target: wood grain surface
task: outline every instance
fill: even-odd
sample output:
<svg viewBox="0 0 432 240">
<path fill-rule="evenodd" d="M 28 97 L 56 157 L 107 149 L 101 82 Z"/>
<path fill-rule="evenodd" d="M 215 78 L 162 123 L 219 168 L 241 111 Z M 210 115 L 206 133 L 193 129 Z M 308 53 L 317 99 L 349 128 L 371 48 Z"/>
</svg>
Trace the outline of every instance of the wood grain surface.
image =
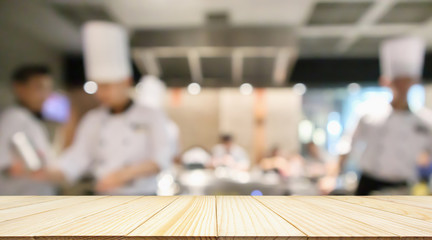
<svg viewBox="0 0 432 240">
<path fill-rule="evenodd" d="M 190 239 L 201 240 L 221 239 L 226 240 L 240 239 L 244 240 L 261 239 L 271 240 L 296 239 L 432 239 L 432 197 L 396 196 L 355 197 L 351 196 L 308 197 L 304 196 L 262 196 L 258 197 L 246 196 L 180 196 L 166 197 L 144 196 L 2 196 L 0 200 L 0 239 L 43 239 L 47 240 L 102 239 L 127 239 L 156 240 L 167 239 L 186 240 Z"/>
</svg>

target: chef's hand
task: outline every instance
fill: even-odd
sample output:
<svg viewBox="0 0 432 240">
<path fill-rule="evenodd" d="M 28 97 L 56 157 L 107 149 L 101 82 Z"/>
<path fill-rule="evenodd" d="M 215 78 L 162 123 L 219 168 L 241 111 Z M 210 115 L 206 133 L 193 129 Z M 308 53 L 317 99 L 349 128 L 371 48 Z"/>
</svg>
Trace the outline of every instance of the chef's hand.
<svg viewBox="0 0 432 240">
<path fill-rule="evenodd" d="M 27 174 L 27 170 L 25 164 L 19 159 L 13 159 L 11 164 L 8 170 L 9 175 L 13 177 L 22 177 L 26 175 Z"/>
<path fill-rule="evenodd" d="M 63 184 L 67 183 L 67 181 L 66 177 L 60 169 L 54 168 L 42 168 L 42 169 L 35 171 L 29 172 L 29 177 L 34 180 L 39 181 L 50 182 L 58 184 Z"/>
<path fill-rule="evenodd" d="M 146 176 L 150 176 L 155 175 L 160 172 L 159 166 L 156 162 L 152 161 L 144 161 L 144 162 L 134 165 L 129 166 L 119 170 L 111 173 L 105 176 L 100 180 L 96 184 L 95 190 L 100 193 L 108 192 L 117 188 L 121 187 L 137 178 Z"/>
<path fill-rule="evenodd" d="M 327 175 L 327 176 L 320 178 L 318 182 L 318 190 L 319 190 L 321 195 L 327 195 L 329 194 L 336 189 L 337 183 L 337 177 Z"/>
<path fill-rule="evenodd" d="M 50 173 L 48 169 L 39 169 L 41 170 L 34 171 L 29 173 L 29 176 L 33 179 L 39 181 L 49 181 L 51 180 Z"/>
<path fill-rule="evenodd" d="M 418 156 L 417 160 L 417 164 L 419 167 L 423 167 L 424 168 L 429 166 L 431 162 L 430 161 L 430 154 L 426 152 L 424 152 Z"/>
<path fill-rule="evenodd" d="M 9 168 L 9 175 L 13 177 L 23 177 L 31 179 L 35 181 L 49 181 L 50 179 L 50 174 L 47 169 L 42 169 L 35 171 L 29 171 L 25 165 L 21 160 L 17 159 L 16 159 L 14 160 L 13 160 L 11 165 Z"/>
<path fill-rule="evenodd" d="M 108 174 L 101 179 L 97 182 L 95 188 L 96 192 L 102 193 L 111 191 L 122 186 L 126 184 L 128 180 L 126 176 L 126 171 L 123 169 L 116 171 L 109 174 Z"/>
</svg>

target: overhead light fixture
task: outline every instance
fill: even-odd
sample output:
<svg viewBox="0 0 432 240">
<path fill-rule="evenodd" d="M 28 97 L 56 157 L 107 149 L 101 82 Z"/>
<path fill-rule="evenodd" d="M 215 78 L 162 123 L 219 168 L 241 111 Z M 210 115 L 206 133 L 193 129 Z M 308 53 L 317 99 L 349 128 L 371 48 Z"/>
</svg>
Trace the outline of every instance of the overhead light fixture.
<svg viewBox="0 0 432 240">
<path fill-rule="evenodd" d="M 361 86 L 357 83 L 350 83 L 347 87 L 347 89 L 350 94 L 354 94 L 359 92 L 361 88 Z"/>
<path fill-rule="evenodd" d="M 188 93 L 192 95 L 197 95 L 199 94 L 201 90 L 201 86 L 197 83 L 193 82 L 195 83 L 190 83 L 187 88 Z"/>
<path fill-rule="evenodd" d="M 342 130 L 342 127 L 339 121 L 333 120 L 332 120 L 328 122 L 327 127 L 327 132 L 331 135 L 337 136 L 341 134 Z"/>
<path fill-rule="evenodd" d="M 251 84 L 247 83 L 243 83 L 243 85 L 242 83 L 239 89 L 241 94 L 245 95 L 249 95 L 252 94 L 253 90 L 253 86 Z"/>
<path fill-rule="evenodd" d="M 83 87 L 84 91 L 88 94 L 93 94 L 97 92 L 98 88 L 98 86 L 96 82 L 92 81 L 87 81 L 84 85 Z"/>
<path fill-rule="evenodd" d="M 326 142 L 326 133 L 323 129 L 319 128 L 318 128 L 314 131 L 312 139 L 315 144 L 319 146 L 324 146 Z"/>
<path fill-rule="evenodd" d="M 298 129 L 299 138 L 301 143 L 306 144 L 312 141 L 313 134 L 314 130 L 314 125 L 311 121 L 304 119 L 306 120 L 302 120 L 299 124 Z"/>
<path fill-rule="evenodd" d="M 307 89 L 306 85 L 302 83 L 298 83 L 293 86 L 293 90 L 296 94 L 300 95 L 304 95 L 306 93 Z"/>
</svg>

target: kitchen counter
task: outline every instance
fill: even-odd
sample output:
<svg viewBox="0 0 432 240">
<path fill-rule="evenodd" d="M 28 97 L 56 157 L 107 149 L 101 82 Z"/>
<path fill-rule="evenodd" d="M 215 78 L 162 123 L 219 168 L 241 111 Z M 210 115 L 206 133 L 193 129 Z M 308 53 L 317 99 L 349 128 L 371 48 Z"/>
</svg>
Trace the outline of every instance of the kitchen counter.
<svg viewBox="0 0 432 240">
<path fill-rule="evenodd" d="M 372 196 L 368 197 L 336 196 L 320 197 L 286 196 L 175 196 L 169 197 L 143 196 L 2 196 L 0 200 L 0 239 L 158 239 L 269 239 L 338 239 L 354 237 L 358 239 L 411 238 L 432 239 L 432 197 L 398 196 Z"/>
</svg>

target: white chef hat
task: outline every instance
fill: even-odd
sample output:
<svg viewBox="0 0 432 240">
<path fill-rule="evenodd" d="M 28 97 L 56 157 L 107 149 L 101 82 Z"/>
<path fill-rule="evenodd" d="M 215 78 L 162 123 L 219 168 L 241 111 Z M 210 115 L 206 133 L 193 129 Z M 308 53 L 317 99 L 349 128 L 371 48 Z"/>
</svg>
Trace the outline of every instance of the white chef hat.
<svg viewBox="0 0 432 240">
<path fill-rule="evenodd" d="M 122 81 L 132 76 L 129 55 L 129 45 L 127 31 L 121 26 L 114 23 L 102 21 L 92 21 L 85 24 L 82 29 L 84 54 L 85 71 L 87 80 L 95 81 L 101 83 L 109 83 Z"/>
<path fill-rule="evenodd" d="M 384 77 L 390 80 L 392 80 L 397 77 L 410 77 L 416 80 L 420 80 L 422 74 L 425 50 L 425 43 L 420 38 L 412 37 L 404 37 L 402 38 L 393 39 L 385 41 L 381 44 L 380 51 L 380 56 L 381 72 Z"/>
<path fill-rule="evenodd" d="M 164 82 L 158 78 L 152 75 L 147 75 L 142 77 L 137 85 L 137 99 L 136 99 L 138 103 L 152 108 L 159 109 L 163 108 L 164 101 L 167 89 L 167 88 Z"/>
</svg>

